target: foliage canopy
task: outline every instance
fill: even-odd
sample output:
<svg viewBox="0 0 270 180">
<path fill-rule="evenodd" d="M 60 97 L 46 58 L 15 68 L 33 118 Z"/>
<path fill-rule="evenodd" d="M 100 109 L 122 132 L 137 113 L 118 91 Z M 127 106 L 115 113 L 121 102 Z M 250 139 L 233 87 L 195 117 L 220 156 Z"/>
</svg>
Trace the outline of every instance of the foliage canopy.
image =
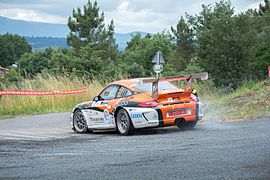
<svg viewBox="0 0 270 180">
<path fill-rule="evenodd" d="M 73 9 L 72 15 L 68 19 L 68 26 L 70 30 L 67 41 L 71 48 L 55 49 L 49 48 L 43 51 L 37 52 L 31 52 L 31 47 L 26 43 L 24 39 L 16 35 L 6 35 L 0 36 L 0 65 L 5 67 L 9 66 L 15 62 L 18 62 L 20 74 L 34 76 L 44 71 L 48 71 L 54 73 L 65 73 L 76 76 L 85 76 L 89 78 L 98 77 L 105 79 L 119 79 L 119 73 L 123 77 L 141 77 L 153 75 L 152 66 L 152 59 L 157 51 L 161 51 L 166 59 L 165 69 L 162 75 L 175 75 L 205 71 L 209 72 L 211 78 L 217 87 L 222 87 L 235 88 L 247 80 L 252 79 L 259 79 L 266 78 L 267 68 L 270 64 L 270 10 L 269 0 L 267 0 L 255 10 L 250 9 L 242 13 L 236 14 L 230 2 L 222 0 L 214 5 L 203 5 L 201 12 L 196 15 L 188 15 L 181 17 L 176 25 L 171 27 L 171 31 L 164 31 L 159 33 L 143 36 L 139 34 L 133 36 L 126 48 L 124 52 L 119 52 L 115 43 L 114 34 L 114 26 L 112 21 L 106 26 L 104 22 L 104 13 L 100 11 L 97 1 L 93 3 L 89 0 L 82 8 Z"/>
</svg>

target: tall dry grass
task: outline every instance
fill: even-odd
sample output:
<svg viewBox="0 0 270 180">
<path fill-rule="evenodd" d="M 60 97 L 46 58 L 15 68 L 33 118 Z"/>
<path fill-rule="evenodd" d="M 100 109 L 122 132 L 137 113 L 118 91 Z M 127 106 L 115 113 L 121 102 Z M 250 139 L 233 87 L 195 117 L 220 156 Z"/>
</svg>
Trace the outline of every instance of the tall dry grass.
<svg viewBox="0 0 270 180">
<path fill-rule="evenodd" d="M 0 118 L 10 117 L 18 115 L 33 114 L 45 113 L 54 112 L 71 111 L 72 107 L 76 104 L 81 102 L 90 100 L 102 90 L 103 86 L 99 81 L 95 80 L 89 80 L 84 78 L 80 78 L 65 76 L 55 76 L 48 74 L 37 75 L 34 79 L 27 79 L 23 80 L 20 84 L 10 84 L 1 86 L 3 89 L 16 90 L 39 90 L 43 91 L 52 90 L 75 90 L 83 88 L 86 88 L 87 92 L 83 94 L 67 95 L 55 95 L 55 100 L 53 104 L 53 96 L 6 96 L 0 97 Z"/>
</svg>

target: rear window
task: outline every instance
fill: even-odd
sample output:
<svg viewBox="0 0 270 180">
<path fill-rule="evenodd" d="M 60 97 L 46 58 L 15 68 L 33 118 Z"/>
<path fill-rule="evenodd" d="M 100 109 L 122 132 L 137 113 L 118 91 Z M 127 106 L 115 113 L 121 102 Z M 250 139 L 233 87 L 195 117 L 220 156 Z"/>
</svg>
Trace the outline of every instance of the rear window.
<svg viewBox="0 0 270 180">
<path fill-rule="evenodd" d="M 152 83 L 148 83 L 142 84 L 144 83 L 138 83 L 140 84 L 135 84 L 131 86 L 137 89 L 141 92 L 152 92 Z M 159 82 L 158 87 L 159 90 L 176 90 L 180 88 L 177 88 L 177 87 L 173 85 L 168 82 Z"/>
</svg>

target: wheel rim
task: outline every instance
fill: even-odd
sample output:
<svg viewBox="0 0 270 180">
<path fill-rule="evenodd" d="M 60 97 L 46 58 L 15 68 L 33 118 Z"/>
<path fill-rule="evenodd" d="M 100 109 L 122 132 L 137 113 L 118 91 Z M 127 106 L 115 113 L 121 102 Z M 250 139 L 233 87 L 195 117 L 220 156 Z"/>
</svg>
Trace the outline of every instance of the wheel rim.
<svg viewBox="0 0 270 180">
<path fill-rule="evenodd" d="M 129 120 L 127 116 L 124 112 L 120 112 L 118 116 L 118 117 L 117 121 L 118 119 L 117 126 L 118 124 L 118 129 L 121 133 L 125 133 L 128 129 L 129 124 Z"/>
<path fill-rule="evenodd" d="M 76 129 L 77 130 L 81 132 L 82 131 L 86 128 L 86 122 L 84 117 L 82 113 L 83 112 L 76 112 L 74 116 L 74 125 Z"/>
</svg>

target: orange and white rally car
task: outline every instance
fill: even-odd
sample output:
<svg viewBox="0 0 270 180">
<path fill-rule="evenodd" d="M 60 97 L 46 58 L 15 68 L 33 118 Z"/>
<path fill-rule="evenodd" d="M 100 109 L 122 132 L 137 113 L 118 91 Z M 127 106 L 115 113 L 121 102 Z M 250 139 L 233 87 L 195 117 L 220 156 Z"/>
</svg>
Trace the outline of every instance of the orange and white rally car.
<svg viewBox="0 0 270 180">
<path fill-rule="evenodd" d="M 197 79 L 206 80 L 208 76 L 207 72 L 183 76 L 158 78 L 143 78 L 123 80 L 110 83 L 105 89 L 90 102 L 81 103 L 75 106 L 71 114 L 71 126 L 74 131 L 80 133 L 84 133 L 88 131 L 97 130 L 114 129 L 119 131 L 123 135 L 127 135 L 132 133 L 134 129 L 160 127 L 177 125 L 178 127 L 183 129 L 188 128 L 193 128 L 199 120 L 203 118 L 202 105 L 197 94 L 190 88 L 191 80 L 197 78 Z M 170 82 L 179 80 L 188 82 L 186 90 L 180 88 Z"/>
</svg>

